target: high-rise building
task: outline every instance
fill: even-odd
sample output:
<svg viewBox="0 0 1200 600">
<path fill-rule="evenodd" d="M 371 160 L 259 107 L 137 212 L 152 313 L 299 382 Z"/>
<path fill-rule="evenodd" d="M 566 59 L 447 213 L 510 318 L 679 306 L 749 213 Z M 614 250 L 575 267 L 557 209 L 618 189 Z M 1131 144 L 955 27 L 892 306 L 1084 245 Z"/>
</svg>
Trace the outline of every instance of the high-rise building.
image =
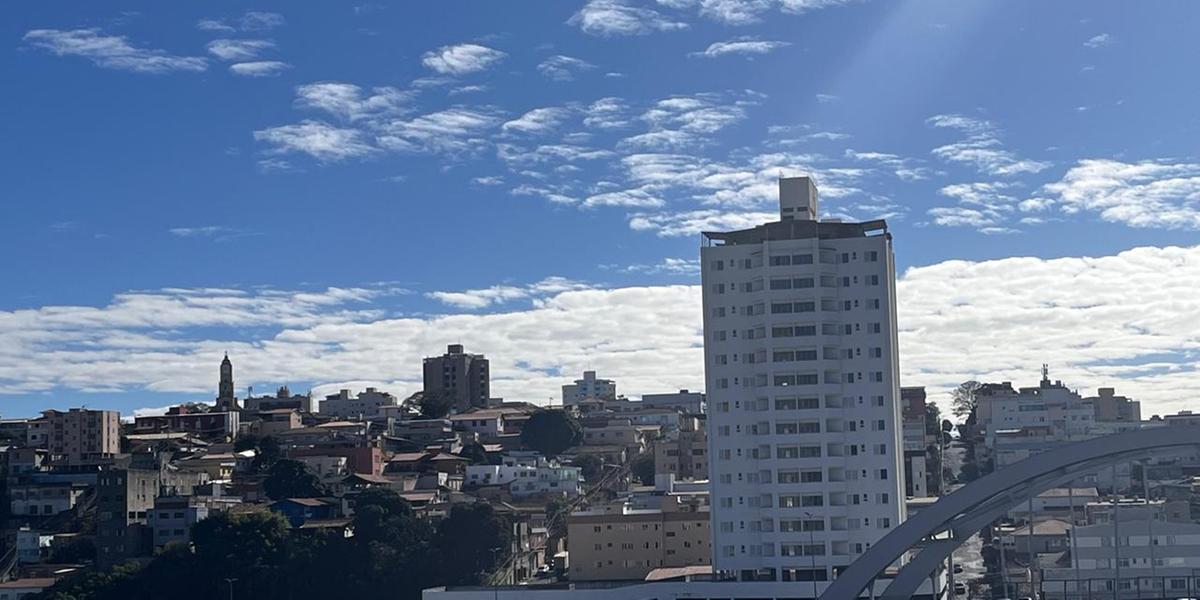
<svg viewBox="0 0 1200 600">
<path fill-rule="evenodd" d="M 703 233 L 705 246 L 701 249 L 714 570 L 744 581 L 813 581 L 820 588 L 905 518 L 898 371 L 894 262 L 891 237 L 883 220 L 854 223 L 817 219 L 817 189 L 808 177 L 780 179 L 780 220 L 740 231 Z"/>
<path fill-rule="evenodd" d="M 588 400 L 614 400 L 616 396 L 616 384 L 614 380 L 604 379 L 597 379 L 595 371 L 584 371 L 582 379 L 575 380 L 573 384 L 562 385 L 562 402 L 564 406 L 572 406 Z"/>
<path fill-rule="evenodd" d="M 235 394 L 233 375 L 233 367 L 227 353 L 226 353 L 220 365 L 218 393 L 216 400 L 215 410 L 222 412 L 228 412 L 239 411 L 240 407 Z"/>
<path fill-rule="evenodd" d="M 428 357 L 423 360 L 424 390 L 425 394 L 440 393 L 448 394 L 452 401 L 453 410 L 462 412 L 471 408 L 488 406 L 490 395 L 489 361 L 483 354 L 466 354 L 461 344 L 448 345 L 447 353 L 439 357 Z"/>
<path fill-rule="evenodd" d="M 42 413 L 46 431 L 44 443 L 52 460 L 72 465 L 76 465 L 109 459 L 120 452 L 120 416 L 118 411 L 93 410 L 81 408 L 73 408 L 66 412 L 55 410 L 47 410 Z"/>
</svg>

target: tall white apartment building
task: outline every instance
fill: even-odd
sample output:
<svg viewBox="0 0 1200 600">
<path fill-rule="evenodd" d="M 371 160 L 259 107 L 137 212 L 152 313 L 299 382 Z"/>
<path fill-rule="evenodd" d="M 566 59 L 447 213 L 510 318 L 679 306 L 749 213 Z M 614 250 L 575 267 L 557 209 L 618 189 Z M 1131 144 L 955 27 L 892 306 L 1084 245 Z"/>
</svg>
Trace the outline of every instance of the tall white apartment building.
<svg viewBox="0 0 1200 600">
<path fill-rule="evenodd" d="M 780 179 L 780 220 L 741 231 L 705 233 L 701 249 L 711 493 L 711 528 L 715 571 L 745 581 L 807 581 L 821 591 L 834 576 L 905 518 L 901 414 L 899 398 L 894 262 L 890 235 L 883 220 L 854 223 L 817 220 L 817 189 L 808 177 Z M 806 585 L 795 588 L 801 593 L 809 593 Z"/>
</svg>

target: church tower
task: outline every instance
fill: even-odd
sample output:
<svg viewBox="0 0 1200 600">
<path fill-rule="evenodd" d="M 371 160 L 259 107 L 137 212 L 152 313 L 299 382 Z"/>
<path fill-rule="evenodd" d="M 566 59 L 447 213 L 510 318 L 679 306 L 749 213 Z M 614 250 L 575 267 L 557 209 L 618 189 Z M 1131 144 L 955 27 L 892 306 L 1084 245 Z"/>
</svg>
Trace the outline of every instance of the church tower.
<svg viewBox="0 0 1200 600">
<path fill-rule="evenodd" d="M 234 391 L 233 368 L 227 352 L 220 366 L 220 378 L 215 410 L 219 412 L 227 412 L 240 410 Z"/>
</svg>

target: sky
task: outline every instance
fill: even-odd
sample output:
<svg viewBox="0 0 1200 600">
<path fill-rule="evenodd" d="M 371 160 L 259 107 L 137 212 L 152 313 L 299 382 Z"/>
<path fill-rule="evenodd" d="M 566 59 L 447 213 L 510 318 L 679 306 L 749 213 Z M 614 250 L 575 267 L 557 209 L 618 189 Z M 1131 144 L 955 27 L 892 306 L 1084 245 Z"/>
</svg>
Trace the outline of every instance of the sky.
<svg viewBox="0 0 1200 600">
<path fill-rule="evenodd" d="M 1200 6 L 1195 2 L 882 0 L 558 0 L 542 3 L 447 0 L 428 3 L 78 3 L 9 3 L 0 9 L 0 165 L 0 278 L 0 413 L 9 418 L 80 405 L 132 414 L 215 397 L 218 362 L 229 352 L 240 392 L 357 390 L 372 384 L 402 397 L 420 389 L 421 359 L 458 342 L 492 360 L 493 395 L 546 404 L 585 369 L 593 369 L 630 395 L 704 388 L 698 262 L 700 231 L 749 227 L 775 217 L 777 176 L 813 176 L 825 218 L 887 219 L 896 246 L 902 385 L 926 385 L 935 399 L 968 378 L 1035 386 L 1040 366 L 1087 395 L 1102 385 L 1143 401 L 1145 415 L 1197 408 L 1200 289 Z"/>
</svg>

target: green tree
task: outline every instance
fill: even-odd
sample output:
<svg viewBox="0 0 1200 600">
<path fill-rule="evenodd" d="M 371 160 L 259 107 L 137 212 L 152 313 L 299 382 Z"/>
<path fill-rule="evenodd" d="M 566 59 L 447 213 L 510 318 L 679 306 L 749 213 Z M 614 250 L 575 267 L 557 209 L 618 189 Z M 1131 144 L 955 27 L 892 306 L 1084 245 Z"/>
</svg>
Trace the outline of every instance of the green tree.
<svg viewBox="0 0 1200 600">
<path fill-rule="evenodd" d="M 483 465 L 488 463 L 488 458 L 485 448 L 477 442 L 465 444 L 462 449 L 458 454 L 464 458 L 470 460 L 472 464 Z"/>
<path fill-rule="evenodd" d="M 579 444 L 583 436 L 583 430 L 577 420 L 564 410 L 541 410 L 533 414 L 528 420 L 522 429 L 521 438 L 522 444 L 526 447 L 537 451 L 548 457 L 554 457 L 566 450 Z"/>
<path fill-rule="evenodd" d="M 570 501 L 562 497 L 555 497 L 550 499 L 545 506 L 547 528 L 550 537 L 561 539 L 567 537 L 567 518 L 571 510 L 571 506 Z"/>
<path fill-rule="evenodd" d="M 981 384 L 977 381 L 972 380 L 963 383 L 956 387 L 951 393 L 952 399 L 952 413 L 956 416 L 961 418 L 965 417 L 973 419 L 977 403 L 976 394 Z"/>
<path fill-rule="evenodd" d="M 630 466 L 631 472 L 638 481 L 643 485 L 654 485 L 655 481 L 655 461 L 653 455 L 646 453 L 634 458 Z"/>
<path fill-rule="evenodd" d="M 439 390 L 429 391 L 421 390 L 408 397 L 403 403 L 409 409 L 420 413 L 422 417 L 429 419 L 437 419 L 444 418 L 454 406 L 454 399 L 447 390 Z"/>
<path fill-rule="evenodd" d="M 282 456 L 282 450 L 276 438 L 272 436 L 266 436 L 264 437 L 255 439 L 255 446 L 252 448 L 256 451 L 256 455 L 252 464 L 252 468 L 258 471 L 262 471 L 270 469 Z"/>
<path fill-rule="evenodd" d="M 590 485 L 596 484 L 602 476 L 602 470 L 605 462 L 598 456 L 585 454 L 576 456 L 573 460 L 571 464 L 581 469 L 581 473 L 585 481 Z"/>
<path fill-rule="evenodd" d="M 276 500 L 287 498 L 311 498 L 326 495 L 326 491 L 320 483 L 318 477 L 308 470 L 305 464 L 298 461 L 287 459 L 283 459 L 275 462 L 271 467 L 266 478 L 263 482 L 263 488 L 269 497 Z"/>
<path fill-rule="evenodd" d="M 939 407 L 934 402 L 927 402 L 925 406 L 925 427 L 927 435 L 937 435 L 941 420 Z"/>
<path fill-rule="evenodd" d="M 439 523 L 434 545 L 436 554 L 441 560 L 442 572 L 441 585 L 478 585 L 484 582 L 486 577 L 507 560 L 511 548 L 512 536 L 510 524 L 507 519 L 496 513 L 491 505 L 483 502 L 470 504 L 457 504 L 452 507 L 449 515 Z"/>
</svg>

